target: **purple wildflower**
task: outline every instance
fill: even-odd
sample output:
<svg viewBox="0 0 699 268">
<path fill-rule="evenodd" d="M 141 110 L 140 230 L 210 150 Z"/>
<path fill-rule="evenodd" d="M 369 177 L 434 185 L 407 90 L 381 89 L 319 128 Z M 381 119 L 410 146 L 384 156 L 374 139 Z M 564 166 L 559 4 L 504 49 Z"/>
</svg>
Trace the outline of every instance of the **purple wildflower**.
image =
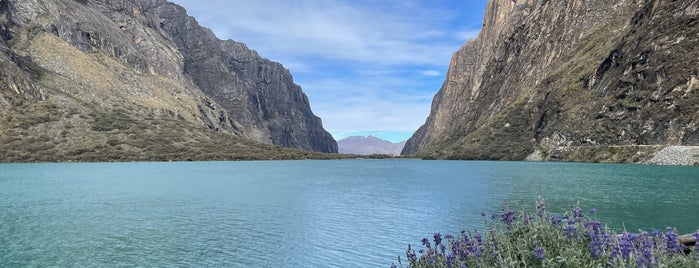
<svg viewBox="0 0 699 268">
<path fill-rule="evenodd" d="M 430 242 L 429 239 L 425 238 L 424 237 L 421 241 L 423 245 L 429 249 L 431 248 Z"/>
<path fill-rule="evenodd" d="M 538 215 L 540 219 L 544 219 L 546 217 L 545 212 L 545 203 L 543 199 L 539 199 L 536 203 L 537 211 L 537 215 Z"/>
<path fill-rule="evenodd" d="M 435 246 L 441 245 L 442 239 L 442 237 L 440 233 L 435 233 L 433 236 L 435 244 Z"/>
<path fill-rule="evenodd" d="M 558 214 L 554 214 L 551 218 L 551 224 L 556 225 L 560 225 L 562 221 L 561 220 L 560 216 Z"/>
<path fill-rule="evenodd" d="M 514 211 L 510 210 L 509 210 L 507 211 L 506 211 L 502 214 L 501 219 L 502 222 L 509 226 L 516 219 Z"/>
<path fill-rule="evenodd" d="M 574 217 L 578 220 L 582 219 L 584 215 L 582 209 L 578 207 L 574 207 L 572 211 L 574 215 Z"/>
<path fill-rule="evenodd" d="M 448 268 L 451 268 L 453 264 L 456 260 L 456 255 L 455 255 L 452 253 L 446 257 L 446 264 Z"/>
<path fill-rule="evenodd" d="M 544 259 L 546 258 L 546 254 L 543 247 L 538 246 L 534 248 L 534 256 L 539 259 Z"/>
<path fill-rule="evenodd" d="M 679 243 L 677 234 L 671 227 L 667 227 L 667 231 L 665 234 L 667 244 L 667 248 L 669 252 L 675 253 L 679 253 L 683 251 L 684 249 L 684 245 L 680 243 Z"/>
<path fill-rule="evenodd" d="M 610 262 L 613 263 L 616 258 L 620 255 L 620 247 L 617 245 L 613 245 L 610 255 Z"/>
<path fill-rule="evenodd" d="M 484 219 L 486 215 L 486 213 L 485 212 L 481 212 L 481 215 Z"/>
<path fill-rule="evenodd" d="M 411 263 L 413 263 L 417 261 L 417 257 L 413 249 L 412 250 L 410 243 L 406 252 L 406 256 Z"/>
<path fill-rule="evenodd" d="M 633 237 L 626 231 L 624 231 L 621 236 L 620 239 L 620 248 L 622 259 L 628 259 L 634 248 L 633 245 L 632 240 L 633 242 Z"/>
<path fill-rule="evenodd" d="M 603 233 L 601 227 L 601 222 L 593 220 L 585 223 L 585 228 L 587 229 L 586 233 L 590 240 L 589 248 L 591 255 L 595 258 L 599 258 L 603 250 L 603 243 L 602 241 L 603 237 Z"/>
<path fill-rule="evenodd" d="M 566 238 L 569 240 L 571 240 L 574 236 L 576 232 L 577 229 L 575 225 L 567 224 L 563 229 L 566 235 Z"/>
<path fill-rule="evenodd" d="M 596 208 L 591 208 L 590 211 L 591 214 L 596 214 L 598 211 L 598 209 Z"/>
<path fill-rule="evenodd" d="M 699 229 L 697 232 L 693 233 L 693 235 L 695 239 L 696 243 L 695 241 L 695 249 L 698 253 L 699 251 Z"/>
</svg>

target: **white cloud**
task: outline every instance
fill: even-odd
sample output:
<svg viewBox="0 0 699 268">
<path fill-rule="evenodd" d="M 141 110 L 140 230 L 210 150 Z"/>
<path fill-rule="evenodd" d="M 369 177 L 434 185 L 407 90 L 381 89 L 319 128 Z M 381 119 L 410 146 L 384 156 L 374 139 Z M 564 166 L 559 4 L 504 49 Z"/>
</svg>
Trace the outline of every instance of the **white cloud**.
<svg viewBox="0 0 699 268">
<path fill-rule="evenodd" d="M 304 82 L 304 88 L 309 94 L 314 113 L 322 118 L 325 129 L 333 131 L 369 130 L 396 131 L 409 132 L 414 131 L 423 124 L 428 113 L 433 92 L 426 93 L 406 86 L 411 81 L 399 79 L 392 79 L 384 80 L 379 77 L 372 79 L 360 80 L 353 83 L 348 83 L 343 79 L 322 79 Z"/>
<path fill-rule="evenodd" d="M 286 55 L 301 56 L 314 56 L 324 58 L 386 65 L 401 64 L 425 64 L 441 66 L 448 64 L 450 55 L 464 41 L 448 29 L 435 29 L 435 26 L 448 27 L 439 20 L 449 16 L 447 10 L 442 10 L 410 1 L 406 3 L 373 2 L 369 5 L 360 1 L 312 0 L 305 0 L 209 1 L 205 5 L 198 1 L 194 3 L 189 0 L 179 0 L 178 2 L 186 5 L 190 13 L 196 14 L 202 24 L 212 27 L 219 37 L 232 39 L 244 42 L 264 55 L 278 61 Z"/>
<path fill-rule="evenodd" d="M 415 131 L 424 122 L 429 113 L 432 98 L 443 82 L 443 73 L 450 62 L 450 57 L 467 39 L 477 36 L 479 29 L 469 29 L 470 25 L 480 25 L 481 18 L 462 17 L 475 11 L 470 5 L 484 5 L 486 0 L 471 1 L 451 0 L 418 1 L 414 0 L 392 1 L 357 0 L 351 1 L 329 0 L 211 0 L 205 1 L 173 0 L 185 7 L 203 26 L 210 27 L 221 39 L 231 39 L 245 43 L 264 57 L 280 62 L 294 74 L 294 81 L 301 85 L 308 96 L 314 113 L 322 118 L 325 129 L 335 133 L 339 131 L 386 131 L 404 133 Z"/>
<path fill-rule="evenodd" d="M 419 73 L 424 76 L 441 76 L 442 74 L 441 72 L 434 70 L 421 70 Z"/>
</svg>

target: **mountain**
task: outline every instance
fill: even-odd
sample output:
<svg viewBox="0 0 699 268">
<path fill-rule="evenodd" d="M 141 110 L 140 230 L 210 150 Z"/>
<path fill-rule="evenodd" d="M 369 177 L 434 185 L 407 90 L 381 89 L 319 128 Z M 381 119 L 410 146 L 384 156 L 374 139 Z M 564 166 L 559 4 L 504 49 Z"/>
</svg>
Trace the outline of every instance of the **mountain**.
<svg viewBox="0 0 699 268">
<path fill-rule="evenodd" d="M 393 143 L 370 135 L 371 136 L 351 136 L 338 141 L 339 153 L 346 154 L 370 155 L 373 154 L 399 155 L 405 144 L 405 141 L 397 143 Z"/>
<path fill-rule="evenodd" d="M 699 1 L 623 0 L 556 0 L 491 0 L 487 5 L 483 27 L 477 38 L 470 40 L 453 55 L 445 82 L 433 100 L 431 112 L 425 124 L 410 138 L 402 154 L 414 154 L 426 158 L 467 159 L 507 159 L 512 160 L 535 159 L 576 161 L 642 162 L 667 145 L 699 145 L 699 69 L 696 64 L 699 54 Z"/>
<path fill-rule="evenodd" d="M 0 0 L 0 130 L 0 161 L 133 160 L 271 158 L 303 157 L 309 155 L 299 150 L 288 150 L 276 146 L 328 153 L 337 152 L 337 144 L 330 134 L 323 129 L 321 120 L 312 113 L 307 97 L 282 65 L 263 58 L 243 44 L 231 40 L 221 41 L 210 30 L 202 27 L 179 6 L 163 0 Z"/>
</svg>

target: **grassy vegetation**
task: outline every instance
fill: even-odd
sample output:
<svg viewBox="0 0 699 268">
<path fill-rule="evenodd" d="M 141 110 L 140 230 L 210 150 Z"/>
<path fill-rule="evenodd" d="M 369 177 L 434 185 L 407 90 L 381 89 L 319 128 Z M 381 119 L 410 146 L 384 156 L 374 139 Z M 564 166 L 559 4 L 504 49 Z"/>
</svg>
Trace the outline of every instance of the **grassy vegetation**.
<svg viewBox="0 0 699 268">
<path fill-rule="evenodd" d="M 124 161 L 244 160 L 259 159 L 320 159 L 350 157 L 340 155 L 322 154 L 258 143 L 227 133 L 210 130 L 199 118 L 196 101 L 204 96 L 190 92 L 177 80 L 150 74 L 143 74 L 102 53 L 84 53 L 36 25 L 24 27 L 11 44 L 30 71 L 36 87 L 43 92 L 42 97 L 29 97 L 6 91 L 0 92 L 0 96 L 10 104 L 0 109 L 0 162 Z"/>
<path fill-rule="evenodd" d="M 662 2 L 650 3 L 640 8 L 635 4 L 621 5 L 617 15 L 603 20 L 597 25 L 581 32 L 580 38 L 561 51 L 557 58 L 541 69 L 541 73 L 532 76 L 517 70 L 500 74 L 526 88 L 509 92 L 518 96 L 483 95 L 464 106 L 475 110 L 467 112 L 474 114 L 492 114 L 493 98 L 512 100 L 483 122 L 461 121 L 455 120 L 442 137 L 432 137 L 428 148 L 423 148 L 418 157 L 430 159 L 480 159 L 521 160 L 537 149 L 552 160 L 567 161 L 631 163 L 645 160 L 649 154 L 667 144 L 680 144 L 695 145 L 699 140 L 696 126 L 699 122 L 699 81 L 695 63 L 685 59 L 697 57 L 696 42 L 697 27 L 686 27 L 695 23 L 691 16 L 679 17 L 675 15 L 689 4 L 681 1 Z M 494 79 L 483 81 L 480 91 L 497 93 L 499 88 L 507 85 L 505 79 L 496 75 Z M 538 63 L 526 55 L 518 56 L 518 66 Z M 547 142 L 555 137 L 563 137 L 563 143 Z M 551 53 L 531 46 L 533 52 Z M 495 67 L 507 68 L 494 63 Z M 541 82 L 532 82 L 539 77 Z"/>
<path fill-rule="evenodd" d="M 675 230 L 669 227 L 663 231 L 656 230 L 649 232 L 641 230 L 637 233 L 623 232 L 618 234 L 608 228 L 595 218 L 596 209 L 589 209 L 590 217 L 585 217 L 586 213 L 578 205 L 561 214 L 550 214 L 546 211 L 544 200 L 538 200 L 535 212 L 529 213 L 522 211 L 516 212 L 503 207 L 502 212 L 489 215 L 481 214 L 487 230 L 468 232 L 464 231 L 456 235 L 443 235 L 436 233 L 431 241 L 427 237 L 422 240 L 423 247 L 417 251 L 409 245 L 404 259 L 399 257 L 398 266 L 417 267 L 699 267 L 699 246 L 686 246 L 681 243 Z M 699 230 L 692 235 L 699 240 Z"/>
</svg>

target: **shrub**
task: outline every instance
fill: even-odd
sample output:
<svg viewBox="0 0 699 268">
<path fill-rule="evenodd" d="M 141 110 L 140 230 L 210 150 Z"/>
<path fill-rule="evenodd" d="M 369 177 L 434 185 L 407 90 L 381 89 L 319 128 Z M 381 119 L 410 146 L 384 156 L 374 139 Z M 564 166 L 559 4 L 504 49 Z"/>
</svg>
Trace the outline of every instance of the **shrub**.
<svg viewBox="0 0 699 268">
<path fill-rule="evenodd" d="M 620 235 L 609 229 L 596 219 L 584 216 L 585 212 L 578 206 L 572 206 L 570 210 L 561 214 L 547 214 L 543 198 L 537 202 L 536 213 L 517 212 L 503 208 L 502 212 L 489 215 L 481 214 L 487 230 L 470 232 L 464 231 L 456 235 L 443 235 L 435 233 L 432 240 L 424 238 L 417 255 L 411 244 L 406 251 L 407 267 L 699 267 L 699 246 L 688 247 L 679 242 L 677 232 L 669 227 L 664 231 L 655 230 L 650 233 L 642 230 L 637 233 L 623 231 Z M 594 216 L 598 211 L 593 208 L 588 212 Z M 403 267 L 402 259 L 398 257 L 399 265 Z M 693 236 L 699 239 L 699 230 Z"/>
</svg>

